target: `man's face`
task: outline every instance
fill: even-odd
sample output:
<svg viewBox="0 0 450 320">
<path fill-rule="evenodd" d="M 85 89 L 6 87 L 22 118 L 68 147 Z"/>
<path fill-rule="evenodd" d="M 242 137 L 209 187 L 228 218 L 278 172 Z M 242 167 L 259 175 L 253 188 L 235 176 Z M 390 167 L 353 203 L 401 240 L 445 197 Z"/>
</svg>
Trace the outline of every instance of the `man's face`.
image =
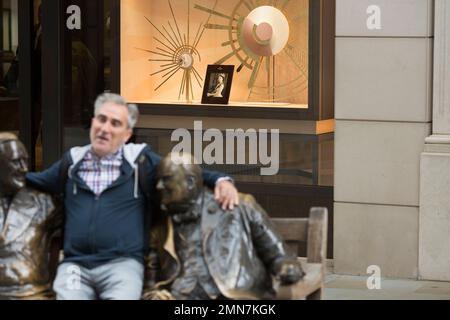
<svg viewBox="0 0 450 320">
<path fill-rule="evenodd" d="M 194 173 L 192 173 L 187 170 L 181 165 L 177 165 L 166 159 L 161 162 L 157 176 L 157 189 L 162 210 L 172 213 L 180 213 L 188 209 L 196 198 L 198 194 L 197 178 Z"/>
<path fill-rule="evenodd" d="M 16 140 L 13 140 L 0 144 L 0 192 L 5 195 L 14 195 L 26 185 L 25 176 L 28 170 L 28 164 L 27 166 L 28 157 L 27 153 L 22 143 Z"/>
<path fill-rule="evenodd" d="M 99 112 L 92 120 L 90 134 L 90 139 L 94 153 L 100 157 L 103 157 L 114 153 L 119 149 L 121 145 L 125 144 L 132 135 L 132 129 L 128 127 L 128 109 L 124 106 L 119 105 L 112 103 L 106 103 L 101 107 Z"/>
</svg>

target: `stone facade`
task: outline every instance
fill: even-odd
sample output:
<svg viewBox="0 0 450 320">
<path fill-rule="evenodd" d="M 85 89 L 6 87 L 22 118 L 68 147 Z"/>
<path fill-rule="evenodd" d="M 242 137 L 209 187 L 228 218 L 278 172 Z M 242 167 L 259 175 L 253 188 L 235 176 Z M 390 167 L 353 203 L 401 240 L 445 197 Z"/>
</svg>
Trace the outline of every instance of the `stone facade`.
<svg viewBox="0 0 450 320">
<path fill-rule="evenodd" d="M 421 206 L 420 161 L 425 139 L 432 133 L 432 108 L 433 84 L 434 0 L 336 0 L 336 96 L 335 100 L 336 120 L 335 149 L 334 272 L 340 274 L 365 275 L 370 264 L 380 266 L 382 277 L 417 278 L 421 273 L 418 262 L 419 254 L 422 210 Z"/>
<path fill-rule="evenodd" d="M 433 134 L 425 140 L 425 148 L 421 156 L 420 193 L 419 248 L 419 279 L 450 281 L 450 275 L 450 2 L 446 0 L 435 0 L 435 30 L 434 53 L 434 77 Z"/>
</svg>

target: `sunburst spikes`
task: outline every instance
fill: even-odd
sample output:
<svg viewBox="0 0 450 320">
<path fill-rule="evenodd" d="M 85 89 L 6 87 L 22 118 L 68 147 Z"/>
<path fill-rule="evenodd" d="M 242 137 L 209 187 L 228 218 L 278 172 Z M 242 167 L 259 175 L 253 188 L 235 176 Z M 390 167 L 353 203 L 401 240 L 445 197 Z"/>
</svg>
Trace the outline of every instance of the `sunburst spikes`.
<svg viewBox="0 0 450 320">
<path fill-rule="evenodd" d="M 163 37 L 173 48 L 173 49 L 177 50 L 177 46 L 173 43 L 158 29 L 151 21 L 151 20 L 146 17 L 144 18 L 160 33 Z"/>
<path fill-rule="evenodd" d="M 232 51 L 228 54 L 220 59 L 213 64 L 220 65 L 222 64 L 229 59 L 242 49 L 240 48 L 237 49 Z"/>
<path fill-rule="evenodd" d="M 195 37 L 194 40 L 192 47 L 191 53 L 195 50 L 197 46 L 201 39 L 201 37 L 203 33 L 204 29 L 202 29 L 203 24 L 202 22 L 201 22 L 198 29 Z M 203 30 L 201 33 L 199 32 L 202 30 Z"/>
<path fill-rule="evenodd" d="M 210 29 L 227 30 L 233 30 L 237 31 L 238 29 L 238 27 L 236 26 L 223 25 L 217 24 L 205 24 L 205 28 Z"/>
<path fill-rule="evenodd" d="M 162 78 L 166 77 L 168 75 L 167 79 L 166 79 L 159 85 L 155 88 L 155 92 L 156 91 L 170 79 L 172 78 L 172 76 L 176 74 L 179 69 L 180 69 L 182 68 L 178 66 L 175 70 L 169 72 L 162 76 Z"/>
<path fill-rule="evenodd" d="M 168 24 L 175 38 L 176 39 L 179 46 L 183 45 L 181 37 L 180 39 L 179 39 L 176 34 L 169 20 L 168 23 Z"/>
<path fill-rule="evenodd" d="M 158 42 L 164 46 L 173 53 L 175 53 L 175 50 L 174 50 L 162 42 L 162 41 L 155 37 L 153 37 L 154 40 Z"/>
<path fill-rule="evenodd" d="M 290 1 L 291 0 L 283 0 L 281 5 L 280 6 L 281 10 L 284 10 Z"/>
<path fill-rule="evenodd" d="M 261 57 L 259 61 L 256 61 L 256 63 L 254 67 L 248 84 L 248 88 L 252 88 L 253 87 L 260 69 L 260 67 L 262 63 L 263 57 Z"/>
<path fill-rule="evenodd" d="M 192 68 L 193 73 L 200 87 L 203 85 L 200 83 L 204 80 L 202 78 L 195 68 Z"/>
<path fill-rule="evenodd" d="M 157 55 L 166 57 L 173 58 L 173 55 L 169 55 L 162 53 L 154 51 L 149 50 L 148 52 L 153 53 L 151 54 L 155 54 Z"/>
<path fill-rule="evenodd" d="M 305 70 L 304 71 L 302 67 L 299 63 L 294 56 L 291 51 L 294 51 L 292 50 L 285 50 L 281 51 L 283 52 L 289 57 L 292 62 L 306 78 L 308 77 Z"/>
<path fill-rule="evenodd" d="M 163 25 L 162 27 L 164 31 L 165 31 L 167 35 L 171 40 L 173 44 L 175 47 L 176 48 L 177 48 L 183 44 L 178 44 L 172 37 L 165 27 Z"/>
<path fill-rule="evenodd" d="M 232 17 L 219 12 L 202 6 L 196 4 L 195 3 L 194 8 L 208 13 L 214 15 L 230 20 L 238 21 L 236 19 Z"/>
<path fill-rule="evenodd" d="M 168 67 L 160 70 L 151 74 L 150 75 L 150 76 L 154 76 L 155 75 L 171 69 L 175 69 L 175 68 L 179 67 L 179 65 L 174 63 L 175 64 L 170 64 L 172 65 Z"/>
<path fill-rule="evenodd" d="M 168 2 L 170 9 L 172 17 L 174 21 L 175 25 L 176 28 L 180 39 L 182 39 L 180 31 L 178 25 L 177 21 L 175 17 L 174 11 L 171 4 L 170 0 L 168 0 Z"/>
<path fill-rule="evenodd" d="M 238 40 L 236 39 L 231 40 L 226 42 L 224 42 L 220 45 L 223 47 L 230 45 L 232 45 L 232 44 L 237 42 Z"/>
<path fill-rule="evenodd" d="M 180 86 L 179 94 L 178 98 L 179 100 L 181 96 L 184 92 L 184 87 L 186 80 L 186 79 L 188 72 L 189 71 L 185 70 L 184 71 L 182 79 L 182 82 Z"/>
</svg>

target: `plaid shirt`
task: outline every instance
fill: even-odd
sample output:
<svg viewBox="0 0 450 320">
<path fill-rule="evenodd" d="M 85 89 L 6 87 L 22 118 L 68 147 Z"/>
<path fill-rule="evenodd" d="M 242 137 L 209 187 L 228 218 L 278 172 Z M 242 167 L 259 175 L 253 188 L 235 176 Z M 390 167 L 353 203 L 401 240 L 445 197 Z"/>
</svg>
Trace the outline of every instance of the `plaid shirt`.
<svg viewBox="0 0 450 320">
<path fill-rule="evenodd" d="M 78 174 L 79 176 L 95 194 L 97 197 L 116 180 L 120 176 L 121 172 L 120 168 L 123 161 L 123 146 L 114 154 L 101 158 L 94 154 L 92 150 L 89 150 L 84 157 L 80 166 Z"/>
</svg>

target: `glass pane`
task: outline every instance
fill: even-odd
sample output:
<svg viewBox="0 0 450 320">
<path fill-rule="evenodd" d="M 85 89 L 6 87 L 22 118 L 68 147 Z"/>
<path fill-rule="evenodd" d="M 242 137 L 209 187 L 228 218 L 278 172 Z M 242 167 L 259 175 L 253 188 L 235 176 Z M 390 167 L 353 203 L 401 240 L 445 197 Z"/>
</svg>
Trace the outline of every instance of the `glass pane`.
<svg viewBox="0 0 450 320">
<path fill-rule="evenodd" d="M 308 108 L 309 0 L 283 1 L 261 0 L 257 1 L 179 0 L 139 0 L 133 1 L 121 0 L 122 15 L 121 22 L 121 82 L 122 94 L 130 100 L 143 103 L 186 102 L 198 103 L 201 99 L 208 65 L 218 64 L 233 65 L 235 69 L 231 91 L 230 104 L 243 105 L 300 108 Z"/>
<path fill-rule="evenodd" d="M 1 11 L 0 18 L 0 131 L 8 131 L 19 134 L 19 73 L 18 46 L 18 0 L 0 0 L 0 7 Z"/>
<path fill-rule="evenodd" d="M 95 1 L 81 0 L 73 1 L 65 0 L 65 7 L 72 5 L 79 6 L 81 13 L 81 29 L 70 30 L 65 27 L 64 42 L 65 86 L 64 99 L 63 122 L 64 128 L 63 149 L 66 150 L 73 146 L 89 144 L 89 129 L 93 111 L 94 102 L 98 94 L 111 89 L 111 70 L 112 42 L 113 35 L 111 31 L 111 24 L 112 0 L 101 0 Z"/>
<path fill-rule="evenodd" d="M 226 142 L 224 143 L 223 158 L 222 164 L 203 165 L 207 169 L 221 171 L 232 175 L 237 182 L 248 183 L 258 183 L 288 185 L 333 186 L 333 163 L 334 133 L 318 135 L 296 134 L 281 134 L 279 138 L 279 157 L 274 157 L 270 153 L 271 147 L 269 143 L 267 155 L 270 160 L 263 164 L 261 160 L 261 154 L 257 155 L 255 164 L 251 164 L 250 151 L 252 144 L 247 138 L 245 142 L 244 152 L 240 154 L 243 164 L 236 164 L 238 158 L 237 151 L 238 140 L 235 141 L 233 164 L 225 164 L 228 155 L 226 151 Z M 154 150 L 161 155 L 167 155 L 180 141 L 171 141 L 172 130 L 150 129 L 136 129 L 137 141 L 141 143 L 145 142 L 151 145 Z M 273 175 L 261 175 L 261 168 L 278 168 L 278 172 Z M 207 146 L 212 142 L 203 142 L 203 163 Z M 195 139 L 191 139 L 191 149 L 193 154 Z M 258 150 L 258 145 L 253 145 L 253 150 Z M 194 137 L 194 132 L 190 131 L 191 137 Z M 221 133 L 226 138 L 226 132 Z"/>
<path fill-rule="evenodd" d="M 41 93 L 42 89 L 42 75 L 41 60 L 42 56 L 41 52 L 42 48 L 41 44 L 42 42 L 42 30 L 41 21 L 42 17 L 41 6 L 42 0 L 34 0 L 33 7 L 34 10 L 33 15 L 33 32 L 32 39 L 33 43 L 32 56 L 32 77 L 33 75 L 32 92 L 32 140 L 35 144 L 35 170 L 41 170 L 43 166 L 42 137 L 42 97 Z"/>
</svg>

